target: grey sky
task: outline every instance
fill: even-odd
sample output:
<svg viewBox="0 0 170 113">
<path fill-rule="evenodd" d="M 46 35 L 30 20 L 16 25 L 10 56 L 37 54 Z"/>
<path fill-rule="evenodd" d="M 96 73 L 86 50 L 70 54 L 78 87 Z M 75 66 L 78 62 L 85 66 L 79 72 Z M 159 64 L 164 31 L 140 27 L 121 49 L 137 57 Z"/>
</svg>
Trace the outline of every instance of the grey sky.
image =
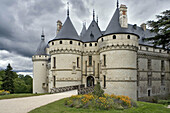
<svg viewBox="0 0 170 113">
<path fill-rule="evenodd" d="M 32 71 L 32 66 L 31 57 L 35 52 L 40 40 L 42 26 L 45 30 L 46 42 L 47 42 L 55 37 L 56 27 L 56 21 L 60 19 L 63 23 L 66 18 L 66 5 L 67 1 L 71 2 L 70 3 L 70 16 L 73 23 L 78 33 L 81 31 L 83 22 L 86 21 L 87 28 L 92 20 L 92 10 L 95 9 L 96 14 L 99 18 L 99 25 L 101 30 L 105 30 L 115 10 L 116 6 L 116 1 L 118 0 L 0 0 L 0 69 L 2 68 L 4 69 L 8 63 L 11 63 L 15 70 L 22 71 Z M 155 15 L 160 13 L 165 10 L 169 9 L 170 4 L 170 0 L 119 0 L 119 4 L 123 4 L 127 5 L 128 9 L 128 23 L 135 24 L 139 25 L 144 22 L 155 19 Z"/>
</svg>

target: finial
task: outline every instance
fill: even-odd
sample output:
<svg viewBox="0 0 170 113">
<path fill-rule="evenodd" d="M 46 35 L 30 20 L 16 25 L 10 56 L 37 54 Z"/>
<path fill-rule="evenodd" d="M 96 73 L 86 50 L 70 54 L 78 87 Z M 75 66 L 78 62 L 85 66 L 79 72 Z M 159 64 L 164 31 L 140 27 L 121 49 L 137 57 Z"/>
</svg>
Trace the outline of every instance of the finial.
<svg viewBox="0 0 170 113">
<path fill-rule="evenodd" d="M 44 40 L 45 38 L 44 32 L 44 28 L 42 28 L 42 31 L 41 40 Z"/>
<path fill-rule="evenodd" d="M 96 21 L 98 25 L 98 16 L 97 14 L 97 18 Z"/>
<path fill-rule="evenodd" d="M 117 0 L 117 9 L 119 6 L 119 0 Z"/>
<path fill-rule="evenodd" d="M 95 20 L 95 10 L 93 8 L 93 20 Z"/>
<path fill-rule="evenodd" d="M 69 2 L 67 2 L 67 15 L 69 18 Z"/>
</svg>

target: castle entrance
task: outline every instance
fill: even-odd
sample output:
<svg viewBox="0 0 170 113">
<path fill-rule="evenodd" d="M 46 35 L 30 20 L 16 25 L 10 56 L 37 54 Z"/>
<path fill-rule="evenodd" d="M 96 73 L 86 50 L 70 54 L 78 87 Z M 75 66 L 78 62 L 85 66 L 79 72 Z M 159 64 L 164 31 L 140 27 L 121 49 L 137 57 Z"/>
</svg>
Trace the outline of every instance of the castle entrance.
<svg viewBox="0 0 170 113">
<path fill-rule="evenodd" d="M 93 76 L 88 76 L 87 79 L 87 87 L 94 86 L 94 80 Z"/>
</svg>

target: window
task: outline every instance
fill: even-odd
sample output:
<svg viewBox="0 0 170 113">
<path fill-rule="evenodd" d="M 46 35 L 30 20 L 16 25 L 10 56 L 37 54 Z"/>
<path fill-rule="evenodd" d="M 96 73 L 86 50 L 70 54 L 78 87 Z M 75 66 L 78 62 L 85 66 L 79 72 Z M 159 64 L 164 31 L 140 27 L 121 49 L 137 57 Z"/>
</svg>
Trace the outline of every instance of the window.
<svg viewBox="0 0 170 113">
<path fill-rule="evenodd" d="M 165 85 L 165 75 L 161 75 L 161 85 Z"/>
<path fill-rule="evenodd" d="M 95 46 L 97 46 L 97 43 L 95 43 Z"/>
<path fill-rule="evenodd" d="M 52 45 L 54 45 L 54 42 L 52 42 Z"/>
<path fill-rule="evenodd" d="M 53 87 L 56 87 L 56 76 L 53 76 Z"/>
<path fill-rule="evenodd" d="M 92 43 L 90 43 L 89 46 L 92 46 Z"/>
<path fill-rule="evenodd" d="M 85 43 L 85 48 L 87 46 Z"/>
<path fill-rule="evenodd" d="M 70 41 L 70 45 L 71 44 L 74 42 Z"/>
<path fill-rule="evenodd" d="M 164 71 L 165 69 L 164 60 L 161 60 L 161 71 Z"/>
<path fill-rule="evenodd" d="M 161 54 L 161 49 L 159 51 Z"/>
<path fill-rule="evenodd" d="M 103 38 L 101 40 L 103 43 Z"/>
<path fill-rule="evenodd" d="M 151 94 L 150 95 L 151 91 L 152 90 L 148 90 L 148 96 L 152 95 Z"/>
<path fill-rule="evenodd" d="M 116 35 L 113 35 L 113 39 L 116 39 Z"/>
<path fill-rule="evenodd" d="M 146 51 L 148 51 L 148 47 L 146 47 Z"/>
<path fill-rule="evenodd" d="M 53 57 L 53 68 L 56 68 L 56 59 L 57 58 Z"/>
<path fill-rule="evenodd" d="M 104 82 L 104 88 L 106 88 L 106 76 L 105 75 L 103 76 Z"/>
<path fill-rule="evenodd" d="M 78 44 L 80 47 L 80 42 Z"/>
<path fill-rule="evenodd" d="M 152 84 L 152 76 L 150 75 L 148 75 L 148 86 L 151 86 Z"/>
<path fill-rule="evenodd" d="M 104 66 L 106 66 L 106 55 L 103 55 L 103 58 Z"/>
<path fill-rule="evenodd" d="M 148 59 L 148 69 L 151 70 L 151 59 Z"/>
<path fill-rule="evenodd" d="M 130 35 L 128 35 L 127 38 L 130 39 Z"/>
<path fill-rule="evenodd" d="M 89 66 L 92 66 L 92 56 L 89 56 Z"/>
<path fill-rule="evenodd" d="M 79 69 L 79 57 L 77 57 L 77 66 Z"/>
<path fill-rule="evenodd" d="M 60 41 L 60 44 L 62 44 L 62 41 Z"/>
</svg>

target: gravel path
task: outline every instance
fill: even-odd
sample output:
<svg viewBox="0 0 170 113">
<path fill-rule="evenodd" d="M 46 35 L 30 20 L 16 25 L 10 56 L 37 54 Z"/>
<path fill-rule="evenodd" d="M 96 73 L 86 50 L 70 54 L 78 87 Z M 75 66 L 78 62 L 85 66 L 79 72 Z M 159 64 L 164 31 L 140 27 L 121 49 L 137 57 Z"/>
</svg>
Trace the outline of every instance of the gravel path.
<svg viewBox="0 0 170 113">
<path fill-rule="evenodd" d="M 0 100 L 0 113 L 26 113 L 34 109 L 47 104 L 63 98 L 70 97 L 71 95 L 75 95 L 77 94 L 77 90 L 72 90 L 74 91 L 70 91 L 63 93 L 54 94 L 46 95 L 38 96 L 28 97 L 20 98 L 10 99 Z"/>
<path fill-rule="evenodd" d="M 167 108 L 170 108 L 170 106 L 169 104 Z"/>
</svg>

